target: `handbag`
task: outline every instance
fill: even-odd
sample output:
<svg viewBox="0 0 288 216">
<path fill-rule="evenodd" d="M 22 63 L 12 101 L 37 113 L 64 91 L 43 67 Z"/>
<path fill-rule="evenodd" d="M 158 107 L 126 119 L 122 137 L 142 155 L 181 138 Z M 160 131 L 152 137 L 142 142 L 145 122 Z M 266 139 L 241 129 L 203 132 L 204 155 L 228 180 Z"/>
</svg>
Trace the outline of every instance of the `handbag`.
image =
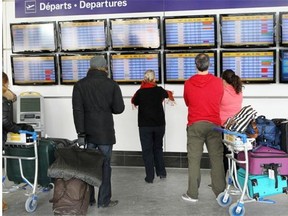
<svg viewBox="0 0 288 216">
<path fill-rule="evenodd" d="M 225 129 L 232 130 L 230 131 L 235 131 L 241 133 L 245 132 L 245 131 L 252 119 L 254 119 L 257 113 L 252 107 L 251 105 L 247 105 L 242 108 L 241 109 L 238 113 L 231 117 L 227 119 L 225 123 L 224 124 Z"/>
</svg>

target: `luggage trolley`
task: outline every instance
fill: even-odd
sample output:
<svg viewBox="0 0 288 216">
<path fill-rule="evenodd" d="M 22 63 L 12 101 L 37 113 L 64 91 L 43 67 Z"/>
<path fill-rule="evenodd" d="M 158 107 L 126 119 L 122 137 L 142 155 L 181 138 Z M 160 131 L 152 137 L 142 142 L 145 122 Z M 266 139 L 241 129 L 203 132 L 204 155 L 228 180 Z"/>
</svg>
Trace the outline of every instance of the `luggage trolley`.
<svg viewBox="0 0 288 216">
<path fill-rule="evenodd" d="M 32 132 L 21 130 L 18 132 L 21 134 L 14 134 L 14 136 L 18 136 L 9 140 L 9 138 L 5 144 L 6 145 L 13 145 L 17 147 L 29 148 L 32 147 L 34 148 L 34 156 L 29 157 L 21 156 L 11 156 L 5 153 L 5 149 L 3 152 L 4 164 L 4 172 L 2 176 L 3 193 L 8 193 L 16 191 L 16 190 L 21 188 L 25 189 L 27 185 L 31 187 L 32 188 L 31 192 L 26 194 L 28 197 L 25 203 L 25 208 L 27 212 L 33 212 L 36 210 L 37 206 L 37 202 L 38 198 L 37 194 L 38 192 L 37 188 L 38 186 L 37 182 L 38 178 L 38 161 L 37 138 L 37 132 Z M 19 164 L 19 168 L 22 180 L 27 184 L 22 187 L 16 186 L 14 186 L 10 187 L 12 188 L 6 188 L 4 189 L 7 172 L 7 159 L 12 160 L 18 160 Z M 22 162 L 25 160 L 34 160 L 35 162 L 35 168 L 34 181 L 32 184 L 24 175 L 23 170 L 23 166 Z M 27 135 L 31 135 L 32 137 L 28 139 Z M 28 140 L 26 141 L 27 138 Z"/>
<path fill-rule="evenodd" d="M 241 195 L 237 202 L 232 204 L 229 208 L 229 214 L 232 216 L 243 216 L 245 213 L 244 203 L 259 201 L 269 203 L 276 203 L 271 200 L 258 200 L 249 196 L 248 187 L 248 175 L 249 177 L 248 169 L 249 171 L 248 151 L 252 149 L 255 142 L 255 138 L 247 138 L 246 134 L 236 132 L 221 128 L 216 128 L 216 130 L 223 132 L 223 141 L 226 146 L 231 153 L 225 155 L 228 159 L 228 177 L 227 186 L 224 192 L 220 193 L 217 198 L 217 201 L 220 206 L 225 207 L 229 206 L 232 202 L 232 198 L 231 195 Z M 237 176 L 237 171 L 236 164 L 239 163 L 245 164 L 245 178 L 244 182 L 243 187 L 239 184 Z M 235 157 L 235 153 L 238 153 L 243 151 L 245 156 L 245 160 L 237 160 Z M 235 190 L 231 187 L 232 185 L 237 189 Z M 235 177 L 233 176 L 235 172 Z"/>
</svg>

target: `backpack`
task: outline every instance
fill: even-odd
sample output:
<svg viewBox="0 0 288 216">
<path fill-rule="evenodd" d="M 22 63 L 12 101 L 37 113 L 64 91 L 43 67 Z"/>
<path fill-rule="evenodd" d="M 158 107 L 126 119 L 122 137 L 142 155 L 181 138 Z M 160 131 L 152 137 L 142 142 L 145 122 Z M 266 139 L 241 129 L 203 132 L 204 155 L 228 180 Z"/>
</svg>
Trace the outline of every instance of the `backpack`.
<svg viewBox="0 0 288 216">
<path fill-rule="evenodd" d="M 279 128 L 280 127 L 277 127 L 274 121 L 266 118 L 264 115 L 261 115 L 256 118 L 256 122 L 258 130 L 258 135 L 256 139 L 257 146 L 258 145 L 270 147 L 277 149 L 280 149 L 281 132 Z"/>
<path fill-rule="evenodd" d="M 64 180 L 63 178 L 56 178 L 54 185 L 54 189 L 53 198 L 49 202 L 53 203 L 52 210 L 53 208 L 54 215 L 86 215 L 88 209 L 90 198 L 90 189 L 91 191 L 90 185 L 80 179 L 72 178 L 68 180 Z"/>
</svg>

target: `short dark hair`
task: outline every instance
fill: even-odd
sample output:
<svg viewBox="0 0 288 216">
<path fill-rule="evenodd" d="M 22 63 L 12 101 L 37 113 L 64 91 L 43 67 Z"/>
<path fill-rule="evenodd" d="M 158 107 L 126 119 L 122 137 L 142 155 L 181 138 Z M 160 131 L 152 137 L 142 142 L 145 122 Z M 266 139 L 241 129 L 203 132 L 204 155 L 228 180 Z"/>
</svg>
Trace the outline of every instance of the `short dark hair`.
<svg viewBox="0 0 288 216">
<path fill-rule="evenodd" d="M 209 70 L 208 69 L 210 65 L 210 59 L 208 55 L 204 53 L 199 53 L 195 58 L 195 60 L 196 68 L 199 69 L 197 70 L 202 72 L 203 71 Z"/>
</svg>

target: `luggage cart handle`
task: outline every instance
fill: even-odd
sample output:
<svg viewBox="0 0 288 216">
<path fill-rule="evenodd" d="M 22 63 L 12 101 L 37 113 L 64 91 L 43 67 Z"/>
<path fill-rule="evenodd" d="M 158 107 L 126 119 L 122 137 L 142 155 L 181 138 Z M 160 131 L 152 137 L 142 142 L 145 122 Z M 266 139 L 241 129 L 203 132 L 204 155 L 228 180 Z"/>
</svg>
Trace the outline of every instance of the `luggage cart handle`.
<svg viewBox="0 0 288 216">
<path fill-rule="evenodd" d="M 19 133 L 23 133 L 27 134 L 32 135 L 32 136 L 34 143 L 37 139 L 37 132 L 33 131 L 35 132 L 31 132 L 26 130 L 19 130 Z"/>
<path fill-rule="evenodd" d="M 237 132 L 228 130 L 220 127 L 215 127 L 214 130 L 225 133 L 226 134 L 234 135 L 240 137 L 242 139 L 243 143 L 246 143 L 247 141 L 247 135 L 242 133 Z"/>
</svg>

